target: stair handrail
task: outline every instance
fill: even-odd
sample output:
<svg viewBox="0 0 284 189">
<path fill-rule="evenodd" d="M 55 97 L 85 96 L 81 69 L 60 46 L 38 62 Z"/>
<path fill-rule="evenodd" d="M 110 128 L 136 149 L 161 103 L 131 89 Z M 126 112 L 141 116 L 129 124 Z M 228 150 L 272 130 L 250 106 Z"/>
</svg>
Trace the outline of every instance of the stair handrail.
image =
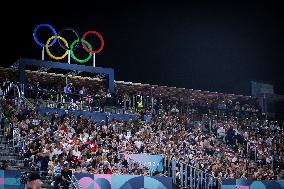
<svg viewBox="0 0 284 189">
<path fill-rule="evenodd" d="M 69 174 L 68 176 L 71 181 L 71 188 L 74 189 L 82 189 L 81 184 L 80 186 L 79 182 L 73 173 L 72 172 L 72 177 L 70 178 Z"/>
</svg>

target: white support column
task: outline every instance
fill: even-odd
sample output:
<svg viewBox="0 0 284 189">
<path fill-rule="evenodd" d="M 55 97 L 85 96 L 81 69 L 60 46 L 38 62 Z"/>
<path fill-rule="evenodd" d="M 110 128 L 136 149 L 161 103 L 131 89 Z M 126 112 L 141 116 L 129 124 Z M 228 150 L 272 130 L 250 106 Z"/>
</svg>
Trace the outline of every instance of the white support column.
<svg viewBox="0 0 284 189">
<path fill-rule="evenodd" d="M 96 60 L 95 57 L 95 53 L 93 53 L 93 67 L 96 67 L 96 62 L 95 64 Z"/>
<path fill-rule="evenodd" d="M 68 50 L 68 64 L 70 64 L 71 57 L 69 56 L 71 56 L 71 52 L 72 51 Z"/>
<path fill-rule="evenodd" d="M 154 111 L 154 99 L 155 98 L 151 97 L 151 111 L 152 115 Z"/>
<path fill-rule="evenodd" d="M 45 47 L 42 47 L 42 60 L 44 60 L 45 51 Z"/>
</svg>

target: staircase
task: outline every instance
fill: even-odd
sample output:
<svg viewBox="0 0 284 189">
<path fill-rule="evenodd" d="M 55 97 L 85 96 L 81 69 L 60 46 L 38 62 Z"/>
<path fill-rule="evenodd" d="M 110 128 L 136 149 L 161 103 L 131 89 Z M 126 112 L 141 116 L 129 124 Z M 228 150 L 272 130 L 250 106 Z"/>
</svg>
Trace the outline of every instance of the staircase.
<svg viewBox="0 0 284 189">
<path fill-rule="evenodd" d="M 8 162 L 8 170 L 19 170 L 22 174 L 31 172 L 36 171 L 34 167 L 25 165 L 24 160 L 20 153 L 18 149 L 18 146 L 14 145 L 13 146 L 13 141 L 8 139 L 9 138 L 4 135 L 4 131 L 3 124 L 0 124 L 0 161 L 6 160 L 4 161 Z M 53 189 L 52 183 L 52 179 L 48 177 L 46 172 L 39 171 L 42 179 L 43 184 L 41 188 L 44 189 Z M 78 182 L 72 175 L 72 183 L 71 183 L 69 188 L 79 188 L 77 182 Z"/>
<path fill-rule="evenodd" d="M 13 85 L 13 84 L 11 81 L 6 87 L 2 89 L 3 91 L 3 95 L 5 98 L 6 94 L 7 96 L 10 91 Z"/>
<path fill-rule="evenodd" d="M 13 140 L 9 139 L 6 135 L 5 137 L 4 128 L 2 124 L 0 126 L 0 161 L 1 161 L 5 160 L 9 165 L 9 169 L 17 169 L 22 166 L 23 166 L 23 159 L 22 161 L 19 155 L 17 146 L 14 146 L 13 144 Z"/>
<path fill-rule="evenodd" d="M 4 129 L 2 124 L 0 124 L 0 161 L 1 161 L 5 160 L 8 164 L 8 170 L 18 170 L 22 173 L 29 173 L 30 171 L 34 171 L 29 167 L 25 166 L 24 161 L 19 152 L 18 147 L 13 145 L 13 141 L 8 139 L 9 138 L 4 135 Z M 54 187 L 51 187 L 51 183 L 50 179 L 45 176 L 42 176 L 45 174 L 41 174 L 43 183 L 42 188 L 45 189 L 49 189 Z"/>
<path fill-rule="evenodd" d="M 0 162 L 4 160 L 8 163 L 8 170 L 18 170 L 20 171 L 22 175 L 32 172 L 38 170 L 35 170 L 35 166 L 32 166 L 28 163 L 26 163 L 23 156 L 19 150 L 18 142 L 19 140 L 19 133 L 17 128 L 12 128 L 12 125 L 6 121 L 2 123 L 2 118 L 5 118 L 5 115 L 3 113 L 3 108 L 0 103 Z M 44 189 L 49 189 L 53 188 L 52 183 L 52 179 L 48 177 L 46 172 L 40 172 L 43 184 L 41 188 Z M 19 96 L 20 100 L 20 103 L 25 105 L 24 106 L 31 110 L 33 110 L 36 108 L 34 104 L 30 102 L 22 95 Z M 72 183 L 71 183 L 69 188 L 76 189 L 81 187 L 78 186 L 78 182 L 74 176 L 72 176 L 71 181 L 72 179 Z M 10 131 L 8 136 L 5 132 L 5 128 L 9 127 L 12 131 L 11 133 Z M 9 89 L 5 90 L 5 95 L 7 95 L 8 96 L 11 89 L 9 85 Z M 20 109 L 16 108 L 18 109 L 14 111 L 20 111 Z"/>
</svg>

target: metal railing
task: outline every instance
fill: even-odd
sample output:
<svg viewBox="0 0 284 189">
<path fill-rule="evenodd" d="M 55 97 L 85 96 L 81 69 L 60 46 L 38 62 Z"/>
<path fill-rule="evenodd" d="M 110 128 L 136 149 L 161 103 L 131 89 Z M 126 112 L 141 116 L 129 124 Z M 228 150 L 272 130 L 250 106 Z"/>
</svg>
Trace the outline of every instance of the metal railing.
<svg viewBox="0 0 284 189">
<path fill-rule="evenodd" d="M 25 106 L 26 107 L 30 110 L 35 110 L 36 108 L 36 106 L 26 98 L 22 95 L 21 97 L 21 101 Z"/>
<path fill-rule="evenodd" d="M 165 155 L 161 155 L 163 156 L 163 172 L 167 174 L 162 175 L 172 177 L 172 180 L 173 184 L 177 185 L 178 188 L 182 188 L 195 189 L 195 188 L 202 189 L 221 189 L 221 179 L 215 176 L 207 170 L 205 169 L 203 170 L 176 160 L 177 159 L 172 159 Z M 131 159 L 130 160 L 128 166 L 130 170 L 135 165 L 133 164 L 138 163 L 140 167 L 144 167 L 143 165 L 138 162 Z M 153 172 L 152 172 L 149 168 L 149 174 L 151 177 Z"/>
<path fill-rule="evenodd" d="M 71 179 L 69 175 L 68 176 L 71 182 L 71 186 L 70 184 L 71 189 L 82 189 L 81 185 L 80 185 L 78 180 L 77 179 L 73 173 Z"/>
<path fill-rule="evenodd" d="M 26 99 L 34 106 L 35 110 L 37 108 L 46 108 L 57 109 L 72 110 L 79 111 L 98 112 L 102 112 L 119 114 L 123 114 L 128 113 L 124 111 L 123 108 L 120 108 L 112 106 L 104 106 L 103 108 L 98 106 L 91 106 L 84 104 L 80 103 L 64 102 L 58 102 L 49 100 L 33 99 Z"/>
<path fill-rule="evenodd" d="M 195 188 L 204 189 L 221 189 L 221 180 L 213 175 L 207 172 L 207 170 L 202 170 L 190 165 L 188 165 L 184 163 L 169 159 L 168 157 L 164 156 L 163 164 L 164 172 L 165 170 L 168 174 L 169 177 L 170 175 L 173 179 L 173 183 L 177 185 L 179 189 L 180 188 L 187 188 L 191 189 Z"/>
<path fill-rule="evenodd" d="M 12 88 L 13 84 L 11 81 L 8 86 L 5 86 L 7 87 L 2 89 L 3 95 L 4 97 L 9 93 Z"/>
<path fill-rule="evenodd" d="M 147 168 L 147 166 L 142 164 L 141 161 L 136 161 L 130 158 L 129 157 L 128 168 L 130 170 L 131 170 L 135 167 L 135 163 L 136 164 L 140 166 L 138 167 L 142 169 Z M 148 175 L 152 176 L 153 175 L 153 171 L 150 169 L 148 169 Z"/>
</svg>

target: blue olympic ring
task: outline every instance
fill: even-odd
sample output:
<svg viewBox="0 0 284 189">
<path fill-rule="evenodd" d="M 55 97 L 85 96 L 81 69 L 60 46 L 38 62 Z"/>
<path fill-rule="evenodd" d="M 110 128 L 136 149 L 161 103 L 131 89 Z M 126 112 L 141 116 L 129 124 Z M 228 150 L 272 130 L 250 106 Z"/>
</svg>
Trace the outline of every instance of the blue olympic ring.
<svg viewBox="0 0 284 189">
<path fill-rule="evenodd" d="M 33 36 L 36 43 L 42 47 L 45 47 L 45 44 L 41 43 L 38 39 L 36 35 L 36 31 L 37 32 L 39 28 L 43 27 L 47 27 L 51 29 L 53 33 L 54 36 L 57 36 L 57 33 L 55 29 L 49 24 L 39 24 L 34 30 Z M 57 40 L 57 38 L 55 38 L 49 45 L 48 47 L 51 47 Z"/>
</svg>

